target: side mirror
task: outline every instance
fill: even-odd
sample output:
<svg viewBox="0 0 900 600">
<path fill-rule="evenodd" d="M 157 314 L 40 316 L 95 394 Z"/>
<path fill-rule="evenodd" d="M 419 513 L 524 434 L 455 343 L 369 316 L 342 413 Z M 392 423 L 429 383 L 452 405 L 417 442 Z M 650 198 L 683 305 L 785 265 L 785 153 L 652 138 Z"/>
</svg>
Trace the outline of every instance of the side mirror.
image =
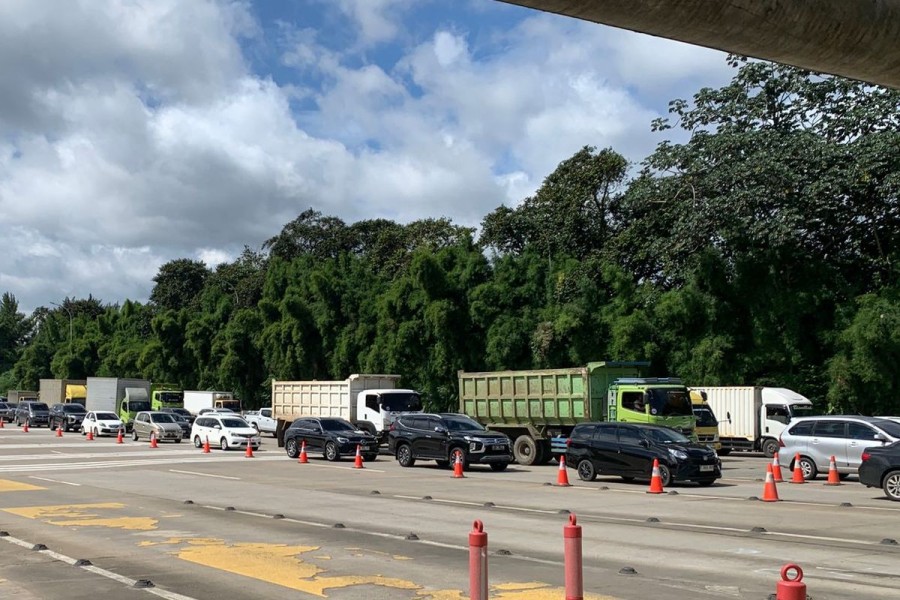
<svg viewBox="0 0 900 600">
<path fill-rule="evenodd" d="M 214 429 L 221 429 L 221 426 L 219 424 L 215 424 L 217 425 L 214 425 Z"/>
<path fill-rule="evenodd" d="M 642 439 L 641 441 L 640 439 L 639 445 L 645 448 L 649 448 L 650 444 L 648 440 L 644 439 Z"/>
<path fill-rule="evenodd" d="M 438 426 L 434 428 L 434 431 L 438 433 L 441 433 L 445 434 L 449 432 L 448 431 L 446 428 L 441 426 Z"/>
<path fill-rule="evenodd" d="M 886 437 L 883 434 L 879 433 L 875 433 L 873 437 L 875 440 L 880 441 L 883 443 L 887 441 Z"/>
</svg>

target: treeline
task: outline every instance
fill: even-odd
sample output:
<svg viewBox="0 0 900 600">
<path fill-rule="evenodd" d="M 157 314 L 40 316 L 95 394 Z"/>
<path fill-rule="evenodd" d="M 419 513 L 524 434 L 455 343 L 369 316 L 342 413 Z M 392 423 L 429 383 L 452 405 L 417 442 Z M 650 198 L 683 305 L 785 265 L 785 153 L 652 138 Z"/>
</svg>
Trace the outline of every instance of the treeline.
<svg viewBox="0 0 900 600">
<path fill-rule="evenodd" d="M 690 134 L 687 143 L 662 142 L 630 181 L 626 160 L 612 149 L 583 148 L 548 176 L 538 191 L 515 208 L 500 207 L 485 217 L 479 233 L 442 218 L 403 224 L 381 219 L 352 223 L 308 209 L 258 250 L 247 248 L 237 260 L 212 269 L 186 258 L 162 265 L 149 302 L 108 306 L 96 298 L 66 299 L 26 317 L 8 293 L 0 301 L 0 388 L 34 388 L 41 377 L 136 376 L 181 383 L 187 389 L 235 389 L 251 406 L 267 401 L 270 379 L 343 378 L 356 371 L 401 373 L 406 385 L 425 391 L 431 409 L 455 408 L 457 371 L 580 366 L 592 360 L 651 360 L 656 374 L 675 374 L 696 385 L 780 385 L 798 390 L 832 411 L 885 415 L 900 412 L 900 290 L 896 265 L 900 251 L 900 93 L 782 66 L 731 58 L 736 73 L 731 83 L 720 89 L 701 89 L 691 101 L 672 101 L 670 118 L 653 123 L 655 129 L 681 128 Z"/>
</svg>

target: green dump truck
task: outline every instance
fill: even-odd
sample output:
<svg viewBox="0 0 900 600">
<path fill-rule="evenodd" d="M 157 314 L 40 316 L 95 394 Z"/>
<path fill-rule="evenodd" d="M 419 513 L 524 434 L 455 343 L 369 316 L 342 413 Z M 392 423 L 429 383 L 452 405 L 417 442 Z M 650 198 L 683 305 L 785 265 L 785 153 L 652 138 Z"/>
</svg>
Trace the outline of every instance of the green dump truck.
<svg viewBox="0 0 900 600">
<path fill-rule="evenodd" d="M 151 410 L 155 411 L 159 411 L 165 408 L 184 408 L 184 393 L 178 384 L 166 383 L 152 383 L 150 387 Z"/>
<path fill-rule="evenodd" d="M 458 371 L 459 410 L 490 429 L 505 432 L 513 441 L 513 452 L 517 463 L 526 465 L 547 463 L 552 459 L 551 438 L 569 435 L 576 424 L 591 421 L 614 421 L 658 424 L 670 427 L 693 437 L 695 419 L 688 390 L 679 378 L 644 378 L 649 362 L 592 362 L 581 368 L 470 373 Z"/>
</svg>

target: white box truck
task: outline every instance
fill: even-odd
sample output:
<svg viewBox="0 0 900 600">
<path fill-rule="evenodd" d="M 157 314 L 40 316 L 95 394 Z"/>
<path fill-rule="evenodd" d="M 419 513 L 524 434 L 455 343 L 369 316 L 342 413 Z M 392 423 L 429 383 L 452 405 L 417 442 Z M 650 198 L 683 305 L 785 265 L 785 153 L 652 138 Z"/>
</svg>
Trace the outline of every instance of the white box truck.
<svg viewBox="0 0 900 600">
<path fill-rule="evenodd" d="M 150 410 L 150 384 L 148 380 L 141 379 L 106 377 L 87 377 L 87 391 L 85 408 L 89 411 L 104 411 L 116 413 L 126 427 L 126 431 L 130 432 L 135 418 L 138 412 Z"/>
<path fill-rule="evenodd" d="M 813 415 L 813 406 L 810 400 L 798 393 L 786 388 L 751 386 L 730 386 L 728 387 L 693 387 L 694 390 L 705 392 L 708 403 L 719 420 L 719 439 L 722 445 L 719 454 L 726 455 L 735 450 L 760 451 L 770 458 L 778 451 L 779 444 L 778 439 L 792 418 Z"/>
<path fill-rule="evenodd" d="M 239 414 L 241 413 L 241 401 L 233 396 L 233 392 L 223 391 L 211 391 L 185 390 L 183 398 L 183 407 L 196 417 L 200 411 L 207 408 L 216 409 L 228 409 Z"/>
<path fill-rule="evenodd" d="M 342 417 L 361 429 L 372 433 L 384 444 L 391 423 L 401 413 L 422 411 L 421 395 L 415 390 L 398 388 L 400 375 L 353 374 L 345 380 L 333 381 L 272 381 L 272 403 L 273 417 L 277 420 L 276 430 L 279 446 L 283 446 L 283 431 L 296 419 L 302 417 Z"/>
</svg>

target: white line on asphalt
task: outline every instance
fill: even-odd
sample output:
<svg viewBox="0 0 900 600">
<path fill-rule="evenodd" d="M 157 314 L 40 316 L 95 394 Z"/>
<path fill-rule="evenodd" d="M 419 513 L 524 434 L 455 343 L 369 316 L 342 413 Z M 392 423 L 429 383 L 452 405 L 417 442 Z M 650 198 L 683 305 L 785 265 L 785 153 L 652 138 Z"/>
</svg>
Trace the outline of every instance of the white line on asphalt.
<svg viewBox="0 0 900 600">
<path fill-rule="evenodd" d="M 209 477 L 224 479 L 235 480 L 240 480 L 239 477 L 226 476 L 206 473 L 198 472 L 169 469 L 170 472 L 175 473 L 193 475 Z"/>
<path fill-rule="evenodd" d="M 81 567 L 84 570 L 118 582 L 131 588 L 133 588 L 138 581 L 113 572 L 93 565 Z M 138 588 L 142 591 L 170 600 L 197 600 L 192 597 L 154 587 L 152 588 Z M 71 565 L 75 565 L 78 561 L 71 557 L 49 550 L 41 550 L 40 553 L 58 561 Z M 13 544 L 27 548 L 33 548 L 34 544 L 25 541 L 11 536 L 6 536 L 1 538 Z"/>
<path fill-rule="evenodd" d="M 49 482 L 65 484 L 67 485 L 79 487 L 81 486 L 81 484 L 70 482 L 40 477 L 34 476 L 28 476 L 33 479 Z"/>
<path fill-rule="evenodd" d="M 226 456 L 213 457 L 181 458 L 116 461 L 72 462 L 37 465 L 13 465 L 0 467 L 0 473 L 6 473 L 43 471 L 97 469 L 142 466 L 150 466 L 202 462 L 233 462 L 244 460 L 244 457 L 235 455 L 230 457 Z M 253 457 L 258 462 L 285 460 L 282 455 L 265 457 Z"/>
</svg>

